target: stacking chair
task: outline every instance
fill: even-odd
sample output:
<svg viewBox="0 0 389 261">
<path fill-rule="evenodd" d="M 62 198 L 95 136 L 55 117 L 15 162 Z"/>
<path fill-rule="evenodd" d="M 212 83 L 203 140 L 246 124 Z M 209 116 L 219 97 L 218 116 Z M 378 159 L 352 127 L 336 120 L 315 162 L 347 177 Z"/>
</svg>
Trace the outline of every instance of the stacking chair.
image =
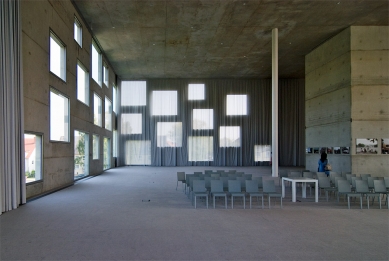
<svg viewBox="0 0 389 261">
<path fill-rule="evenodd" d="M 360 176 L 362 180 L 366 180 L 367 181 L 369 176 L 370 178 L 371 176 L 371 174 L 361 174 Z"/>
<path fill-rule="evenodd" d="M 245 179 L 246 180 L 252 180 L 252 174 L 243 174 L 242 178 L 243 176 Z"/>
<path fill-rule="evenodd" d="M 205 169 L 204 174 L 211 174 L 212 172 L 212 170 L 206 170 Z"/>
<path fill-rule="evenodd" d="M 270 199 L 272 197 L 279 197 L 280 199 L 280 206 L 282 209 L 282 194 L 277 192 L 275 188 L 275 185 L 273 180 L 267 180 L 263 181 L 263 194 L 268 196 L 269 209 L 271 208 L 271 204 Z"/>
<path fill-rule="evenodd" d="M 229 170 L 228 173 L 236 173 L 238 171 L 234 170 Z"/>
<path fill-rule="evenodd" d="M 189 178 L 189 185 L 188 183 L 189 187 L 188 198 L 191 197 L 193 200 L 193 182 L 196 180 L 201 180 L 201 178 L 199 177 L 193 176 Z"/>
<path fill-rule="evenodd" d="M 384 177 L 384 180 L 387 191 L 389 191 L 389 177 Z"/>
<path fill-rule="evenodd" d="M 224 191 L 228 191 L 228 182 L 229 178 L 227 177 L 220 177 L 219 181 L 220 179 L 223 183 L 223 187 Z"/>
<path fill-rule="evenodd" d="M 313 178 L 313 172 L 305 171 L 303 171 L 303 177 L 308 178 L 314 179 Z M 307 183 L 308 187 L 309 185 L 310 191 L 310 196 L 311 194 L 312 187 L 316 187 L 315 186 L 314 182 L 310 182 L 312 183 Z"/>
<path fill-rule="evenodd" d="M 302 177 L 302 173 L 299 171 L 291 171 L 288 175 L 288 177 Z"/>
<path fill-rule="evenodd" d="M 259 192 L 258 185 L 258 184 L 257 180 L 245 180 L 246 189 L 246 193 L 249 195 L 250 201 L 250 210 L 252 207 L 252 196 L 257 197 L 257 201 L 259 205 L 259 203 L 258 198 L 261 197 L 262 199 L 262 209 L 264 208 L 263 195 L 263 194 Z"/>
<path fill-rule="evenodd" d="M 327 177 L 327 174 L 324 172 L 316 172 L 316 176 L 317 178 L 322 177 Z"/>
<path fill-rule="evenodd" d="M 348 203 L 348 207 L 350 210 L 350 197 L 359 197 L 362 195 L 359 193 L 353 193 L 351 192 L 351 188 L 349 182 L 346 180 L 338 180 L 338 195 L 337 199 L 339 204 L 339 197 L 340 195 L 344 195 L 347 196 Z M 361 209 L 362 207 L 362 200 L 361 202 Z"/>
<path fill-rule="evenodd" d="M 367 181 L 369 190 L 372 192 L 374 191 L 374 180 L 378 180 L 378 177 L 368 177 Z"/>
<path fill-rule="evenodd" d="M 196 205 L 197 197 L 206 197 L 206 205 L 208 210 L 208 193 L 205 187 L 205 180 L 193 180 L 193 185 L 192 200 L 192 202 L 194 197 L 194 206 L 196 209 Z"/>
<path fill-rule="evenodd" d="M 351 182 L 352 190 L 353 191 L 355 191 L 356 187 L 356 185 L 355 181 L 358 180 L 362 180 L 362 178 L 360 177 L 351 177 L 352 183 Z"/>
<path fill-rule="evenodd" d="M 215 208 L 215 197 L 224 197 L 225 199 L 225 207 L 227 210 L 227 194 L 223 189 L 223 181 L 219 180 L 211 180 L 211 197 L 213 197 L 213 208 Z"/>
<path fill-rule="evenodd" d="M 194 176 L 201 176 L 204 174 L 201 172 L 194 172 Z"/>
<path fill-rule="evenodd" d="M 238 177 L 242 177 L 244 174 L 244 172 L 236 172 L 236 176 Z"/>
<path fill-rule="evenodd" d="M 374 202 L 374 196 L 375 198 L 376 194 L 370 192 L 367 181 L 365 180 L 356 180 L 356 193 L 360 193 L 360 198 L 361 208 L 362 210 L 362 200 L 363 196 L 366 196 L 367 202 L 367 206 L 369 210 L 369 197 L 373 197 L 373 204 Z"/>
<path fill-rule="evenodd" d="M 238 180 L 228 180 L 228 192 L 231 196 L 231 206 L 233 210 L 234 198 L 235 197 L 241 197 L 243 198 L 244 208 L 245 210 L 245 193 L 242 193 L 241 188 L 241 182 Z"/>
<path fill-rule="evenodd" d="M 177 172 L 177 182 L 176 191 L 178 187 L 178 182 L 181 182 L 183 186 L 186 182 L 185 177 L 185 172 Z"/>
<path fill-rule="evenodd" d="M 235 173 L 229 173 L 228 176 L 229 179 L 232 180 L 236 180 L 237 177 Z"/>
<path fill-rule="evenodd" d="M 337 190 L 336 188 L 331 186 L 329 178 L 325 176 L 326 177 L 318 177 L 318 183 L 319 191 L 321 192 L 322 188 L 326 193 L 326 197 L 328 203 L 328 193 L 331 192 L 336 192 Z"/>
<path fill-rule="evenodd" d="M 243 177 L 237 177 L 236 180 L 240 181 L 240 183 L 242 191 L 245 191 L 245 183 L 246 179 Z"/>
<path fill-rule="evenodd" d="M 220 174 L 218 173 L 212 173 L 211 176 L 212 178 L 219 179 L 220 178 Z"/>
<path fill-rule="evenodd" d="M 205 186 L 208 192 L 209 190 L 210 192 L 211 186 L 211 180 L 214 178 L 210 177 L 204 177 L 205 185 Z"/>
<path fill-rule="evenodd" d="M 379 200 L 380 210 L 381 208 L 381 195 L 385 196 L 386 194 L 386 204 L 389 210 L 388 197 L 389 193 L 386 188 L 384 180 L 374 180 L 374 193 L 377 194 L 378 194 Z"/>
<path fill-rule="evenodd" d="M 220 172 L 220 176 L 223 177 L 228 177 L 228 173 L 226 172 Z"/>
<path fill-rule="evenodd" d="M 279 187 L 281 184 L 282 177 L 288 177 L 288 175 L 287 170 L 279 170 Z"/>
<path fill-rule="evenodd" d="M 263 189 L 263 182 L 262 177 L 256 177 L 252 178 L 252 180 L 256 180 L 258 185 L 258 189 L 261 190 Z"/>
<path fill-rule="evenodd" d="M 331 175 L 330 173 L 330 178 L 331 184 L 334 184 L 332 185 L 336 186 L 335 179 L 338 178 L 342 178 L 340 174 L 335 173 Z"/>
<path fill-rule="evenodd" d="M 189 197 L 189 190 L 190 192 L 189 183 L 191 178 L 195 176 L 192 174 L 186 174 L 186 176 L 185 181 L 186 179 L 185 188 L 185 195 L 188 189 L 188 199 Z"/>
<path fill-rule="evenodd" d="M 356 175 L 354 174 L 346 174 L 346 178 L 349 182 L 351 186 L 352 184 L 352 177 L 356 177 Z"/>
</svg>

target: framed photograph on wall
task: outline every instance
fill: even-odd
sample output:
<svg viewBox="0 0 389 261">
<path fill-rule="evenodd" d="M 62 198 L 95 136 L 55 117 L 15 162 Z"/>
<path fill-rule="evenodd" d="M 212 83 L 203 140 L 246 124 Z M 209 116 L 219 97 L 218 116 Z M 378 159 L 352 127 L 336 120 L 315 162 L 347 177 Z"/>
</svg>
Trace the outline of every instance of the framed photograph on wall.
<svg viewBox="0 0 389 261">
<path fill-rule="evenodd" d="M 382 139 L 381 140 L 381 150 L 382 154 L 388 154 L 389 156 L 389 138 L 384 138 Z"/>
<path fill-rule="evenodd" d="M 359 138 L 361 139 L 356 139 L 356 154 L 377 154 L 378 152 L 378 139 L 376 138 Z"/>
<path fill-rule="evenodd" d="M 341 150 L 342 154 L 350 154 L 350 147 L 341 147 Z"/>
<path fill-rule="evenodd" d="M 314 148 L 313 149 L 313 153 L 315 154 L 319 154 L 319 149 L 320 148 L 316 147 Z"/>
<path fill-rule="evenodd" d="M 306 148 L 306 153 L 311 154 L 313 152 L 312 148 Z"/>
<path fill-rule="evenodd" d="M 339 147 L 333 147 L 333 150 L 334 154 L 341 154 L 341 148 Z"/>
<path fill-rule="evenodd" d="M 333 148 L 331 147 L 327 147 L 326 150 L 327 150 L 327 154 L 333 154 Z"/>
</svg>

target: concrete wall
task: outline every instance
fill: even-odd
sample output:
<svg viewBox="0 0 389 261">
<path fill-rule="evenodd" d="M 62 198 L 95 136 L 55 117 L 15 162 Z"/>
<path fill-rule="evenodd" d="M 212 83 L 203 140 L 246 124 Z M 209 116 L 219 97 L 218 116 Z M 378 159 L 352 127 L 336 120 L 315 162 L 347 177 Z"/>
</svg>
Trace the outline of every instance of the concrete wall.
<svg viewBox="0 0 389 261">
<path fill-rule="evenodd" d="M 90 78 L 90 106 L 86 105 L 77 100 L 76 79 L 76 70 L 77 60 L 81 61 L 91 73 L 91 58 L 90 53 L 92 40 L 92 36 L 83 22 L 82 17 L 78 14 L 71 1 L 21 1 L 22 27 L 23 63 L 24 98 L 25 131 L 43 134 L 43 179 L 39 182 L 27 185 L 27 198 L 61 188 L 74 183 L 74 129 L 89 133 L 89 135 L 96 134 L 100 135 L 100 160 L 92 160 L 92 137 L 89 142 L 90 160 L 90 175 L 95 175 L 103 172 L 103 136 L 112 139 L 112 132 L 93 124 L 93 93 L 96 92 L 103 100 L 103 109 L 105 96 L 112 100 L 112 87 L 116 79 L 114 72 L 110 67 L 109 76 L 109 86 L 100 86 Z M 55 88 L 70 99 L 70 142 L 66 143 L 50 141 L 50 131 L 49 120 L 50 116 L 49 105 L 50 87 Z M 49 49 L 50 29 L 66 44 L 66 82 L 51 73 L 49 69 Z M 74 16 L 77 16 L 83 27 L 83 38 L 82 49 L 73 38 Z M 109 62 L 103 57 L 103 61 Z"/>
<path fill-rule="evenodd" d="M 370 173 L 377 176 L 388 175 L 388 155 L 366 155 L 356 154 L 355 143 L 356 138 L 387 138 L 389 132 L 388 87 L 389 68 L 388 38 L 388 27 L 350 27 L 324 43 L 306 56 L 306 147 L 350 147 L 350 154 L 329 154 L 328 157 L 335 172 L 350 171 L 355 174 Z M 306 154 L 306 169 L 316 170 L 320 154 Z"/>
</svg>

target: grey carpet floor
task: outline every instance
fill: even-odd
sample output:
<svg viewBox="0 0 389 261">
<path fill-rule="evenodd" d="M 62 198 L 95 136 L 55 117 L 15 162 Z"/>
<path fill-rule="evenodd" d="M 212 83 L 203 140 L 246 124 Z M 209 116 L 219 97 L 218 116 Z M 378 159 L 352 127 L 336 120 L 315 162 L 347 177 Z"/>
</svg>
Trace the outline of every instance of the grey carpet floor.
<svg viewBox="0 0 389 261">
<path fill-rule="evenodd" d="M 181 183 L 176 191 L 176 171 L 190 172 L 207 169 L 229 169 L 218 167 L 123 167 L 109 170 L 98 176 L 80 181 L 73 186 L 29 202 L 17 209 L 3 214 L 0 218 L 1 246 L 1 260 L 389 260 L 389 212 L 387 208 L 379 209 L 377 202 L 368 210 L 364 201 L 364 209 L 359 209 L 359 202 L 352 202 L 352 209 L 347 209 L 347 202 L 342 201 L 338 204 L 333 197 L 327 203 L 323 195 L 316 204 L 312 195 L 302 200 L 298 190 L 298 202 L 292 203 L 289 187 L 281 210 L 279 200 L 272 199 L 272 208 L 268 209 L 267 200 L 263 210 L 254 203 L 255 209 L 243 209 L 242 202 L 236 201 L 233 210 L 229 201 L 228 210 L 224 209 L 224 200 L 217 200 L 217 209 L 206 209 L 204 201 L 198 201 L 198 208 L 194 209 L 190 201 L 182 191 Z M 251 167 L 249 168 L 229 168 L 241 170 L 271 180 L 270 167 Z"/>
</svg>

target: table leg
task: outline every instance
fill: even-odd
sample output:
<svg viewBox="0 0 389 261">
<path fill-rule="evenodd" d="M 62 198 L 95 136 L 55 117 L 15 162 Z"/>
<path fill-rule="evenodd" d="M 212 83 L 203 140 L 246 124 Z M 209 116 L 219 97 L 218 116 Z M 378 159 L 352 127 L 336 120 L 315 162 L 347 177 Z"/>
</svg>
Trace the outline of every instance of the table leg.
<svg viewBox="0 0 389 261">
<path fill-rule="evenodd" d="M 294 181 L 292 181 L 292 202 L 296 202 L 296 182 Z"/>
<path fill-rule="evenodd" d="M 285 181 L 286 180 L 282 179 L 282 198 L 286 197 L 285 196 Z"/>
<path fill-rule="evenodd" d="M 315 181 L 315 202 L 318 202 L 318 181 Z"/>
<path fill-rule="evenodd" d="M 302 198 L 306 198 L 306 182 L 302 182 Z"/>
</svg>

